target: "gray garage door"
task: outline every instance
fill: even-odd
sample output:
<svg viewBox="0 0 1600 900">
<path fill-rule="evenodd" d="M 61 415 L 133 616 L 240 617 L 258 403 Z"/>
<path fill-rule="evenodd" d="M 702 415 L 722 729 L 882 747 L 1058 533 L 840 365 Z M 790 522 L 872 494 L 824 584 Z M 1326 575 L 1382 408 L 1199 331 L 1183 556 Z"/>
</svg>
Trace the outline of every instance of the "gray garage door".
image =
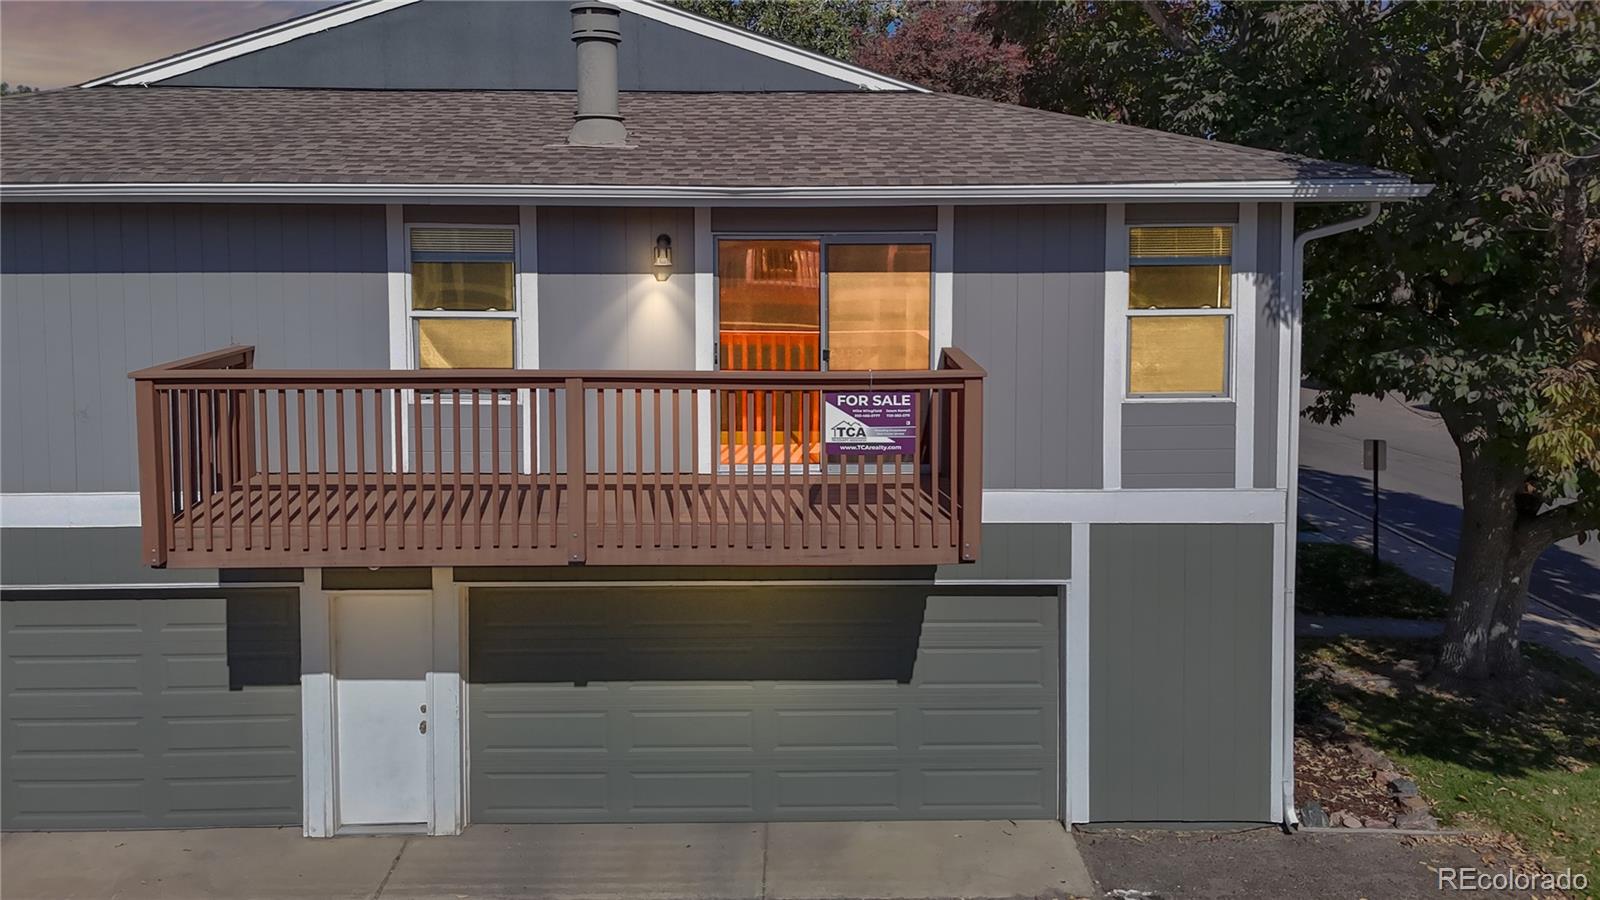
<svg viewBox="0 0 1600 900">
<path fill-rule="evenodd" d="M 301 821 L 298 620 L 297 591 L 240 592 L 226 597 L 11 600 L 0 602 L 3 700 L 3 826 L 9 830 L 295 824 Z"/>
<path fill-rule="evenodd" d="M 470 809 L 474 822 L 668 821 L 1049 818 L 1057 817 L 1058 616 L 1056 596 L 1011 590 L 884 587 L 584 587 L 474 588 L 469 601 Z"/>
</svg>

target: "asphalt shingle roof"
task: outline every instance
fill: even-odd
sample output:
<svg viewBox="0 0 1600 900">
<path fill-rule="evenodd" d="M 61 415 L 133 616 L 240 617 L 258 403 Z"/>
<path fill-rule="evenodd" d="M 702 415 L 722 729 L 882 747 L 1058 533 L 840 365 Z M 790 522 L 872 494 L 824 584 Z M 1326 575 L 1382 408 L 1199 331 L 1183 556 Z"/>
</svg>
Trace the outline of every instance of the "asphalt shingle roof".
<svg viewBox="0 0 1600 900">
<path fill-rule="evenodd" d="M 632 148 L 573 148 L 564 143 L 575 105 L 572 93 L 489 91 L 371 91 L 100 86 L 9 97 L 0 106 L 0 183 L 352 183 L 768 187 L 1073 184 L 1331 179 L 1402 181 L 1405 177 L 1371 168 L 1322 161 L 950 95 L 907 92 L 776 93 L 624 93 L 620 101 Z"/>
</svg>

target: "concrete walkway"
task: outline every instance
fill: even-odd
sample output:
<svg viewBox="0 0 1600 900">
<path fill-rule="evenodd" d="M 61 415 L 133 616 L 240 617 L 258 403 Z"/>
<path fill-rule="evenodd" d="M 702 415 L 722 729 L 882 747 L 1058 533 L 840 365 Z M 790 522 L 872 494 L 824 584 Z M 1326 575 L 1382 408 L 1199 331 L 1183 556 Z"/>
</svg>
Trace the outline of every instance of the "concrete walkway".
<svg viewBox="0 0 1600 900">
<path fill-rule="evenodd" d="M 439 838 L 391 836 L 308 840 L 295 829 L 224 829 L 138 832 L 10 833 L 0 836 L 0 895 L 7 900 L 199 900 L 203 898 L 549 898 L 553 900 L 662 900 L 674 898 L 833 900 L 837 898 L 1036 898 L 1089 897 L 1097 893 L 1072 836 L 1056 822 L 976 822 L 475 826 L 459 837 Z"/>
</svg>

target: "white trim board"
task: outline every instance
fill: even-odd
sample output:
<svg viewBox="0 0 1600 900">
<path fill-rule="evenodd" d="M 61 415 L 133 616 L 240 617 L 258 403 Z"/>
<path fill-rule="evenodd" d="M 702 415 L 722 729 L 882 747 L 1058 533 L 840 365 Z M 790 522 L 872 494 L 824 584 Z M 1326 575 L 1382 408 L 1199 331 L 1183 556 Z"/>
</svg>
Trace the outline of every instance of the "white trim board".
<svg viewBox="0 0 1600 900">
<path fill-rule="evenodd" d="M 954 206 L 944 203 L 937 208 L 937 228 L 933 250 L 933 288 L 931 328 L 932 334 L 930 366 L 937 368 L 943 348 L 951 346 L 953 338 L 954 292 Z"/>
<path fill-rule="evenodd" d="M 79 87 L 90 88 L 105 85 L 130 86 L 148 84 L 161 81 L 230 59 L 407 6 L 419 0 L 354 0 L 341 5 L 266 27 L 85 82 Z"/>
<path fill-rule="evenodd" d="M 574 203 L 627 205 L 646 201 L 662 205 L 741 204 L 867 205 L 889 203 L 1031 203 L 1045 200 L 1067 202 L 1178 202 L 1296 200 L 1307 202 L 1399 200 L 1425 196 L 1433 186 L 1400 181 L 1353 180 L 1261 181 L 1075 184 L 739 186 L 702 185 L 345 183 L 253 183 L 231 182 L 193 183 L 0 183 L 0 194 L 9 200 L 74 200 L 280 202 L 289 199 L 330 202 L 399 203 L 411 202 Z"/>
<path fill-rule="evenodd" d="M 1091 694 L 1090 681 L 1090 631 L 1091 621 L 1090 598 L 1090 525 L 1075 522 L 1071 531 L 1071 582 L 1066 586 L 1062 626 L 1062 739 L 1063 819 L 1070 823 L 1090 822 L 1091 778 L 1090 743 Z"/>
<path fill-rule="evenodd" d="M 138 492 L 66 492 L 62 493 L 0 493 L 0 527 L 37 528 L 113 527 L 136 527 L 141 524 Z"/>
<path fill-rule="evenodd" d="M 1238 206 L 1237 221 L 1233 227 L 1231 274 L 1232 314 L 1232 344 L 1229 363 L 1232 368 L 1231 395 L 1235 402 L 1235 487 L 1243 489 L 1253 486 L 1254 474 L 1256 383 L 1257 288 L 1261 275 L 1258 271 L 1258 203 L 1243 203 Z"/>
<path fill-rule="evenodd" d="M 1125 391 L 1127 359 L 1127 312 L 1129 292 L 1129 239 L 1125 203 L 1110 203 L 1105 207 L 1104 300 L 1103 310 L 1102 437 L 1102 486 L 1106 489 L 1121 488 L 1122 446 L 1122 405 Z"/>
<path fill-rule="evenodd" d="M 987 523 L 1192 523 L 1275 523 L 1285 521 L 1285 492 L 1281 490 L 1216 488 L 1212 489 L 1064 490 L 985 490 L 983 494 L 983 521 Z"/>
<path fill-rule="evenodd" d="M 152 84 L 269 47 L 276 46 L 410 5 L 418 0 L 355 0 L 335 7 L 256 30 L 92 80 L 81 85 L 86 88 L 107 85 L 128 86 Z M 657 0 L 613 0 L 613 4 L 626 12 L 868 90 L 929 92 L 923 88 L 732 26 L 674 8 Z"/>
<path fill-rule="evenodd" d="M 985 489 L 983 521 L 996 523 L 1141 522 L 1283 522 L 1286 492 L 1282 489 L 1199 488 L 1195 489 Z M 141 526 L 138 493 L 98 494 L 60 493 L 56 494 L 0 494 L 0 526 L 42 528 L 103 527 L 130 528 Z"/>
</svg>

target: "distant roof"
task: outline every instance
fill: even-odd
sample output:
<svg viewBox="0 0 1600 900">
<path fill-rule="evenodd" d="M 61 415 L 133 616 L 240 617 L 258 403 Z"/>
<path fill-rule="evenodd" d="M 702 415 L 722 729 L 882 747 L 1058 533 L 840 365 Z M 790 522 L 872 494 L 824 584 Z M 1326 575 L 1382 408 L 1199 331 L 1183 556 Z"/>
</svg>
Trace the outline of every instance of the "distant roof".
<svg viewBox="0 0 1600 900">
<path fill-rule="evenodd" d="M 352 90 L 96 87 L 7 97 L 0 106 L 0 180 L 11 197 L 61 195 L 69 184 L 86 193 L 98 186 L 204 186 L 224 191 L 262 185 L 262 193 L 313 194 L 309 187 L 409 186 L 442 194 L 516 188 L 529 197 L 548 189 L 655 196 L 698 190 L 726 195 L 879 188 L 932 195 L 1073 196 L 1078 188 L 1121 186 L 1217 185 L 1221 197 L 1233 184 L 1248 196 L 1356 199 L 1409 196 L 1426 191 L 1400 174 L 945 94 L 909 92 L 727 93 L 622 93 L 621 106 L 632 147 L 579 149 L 564 143 L 576 103 L 571 92 Z"/>
</svg>

